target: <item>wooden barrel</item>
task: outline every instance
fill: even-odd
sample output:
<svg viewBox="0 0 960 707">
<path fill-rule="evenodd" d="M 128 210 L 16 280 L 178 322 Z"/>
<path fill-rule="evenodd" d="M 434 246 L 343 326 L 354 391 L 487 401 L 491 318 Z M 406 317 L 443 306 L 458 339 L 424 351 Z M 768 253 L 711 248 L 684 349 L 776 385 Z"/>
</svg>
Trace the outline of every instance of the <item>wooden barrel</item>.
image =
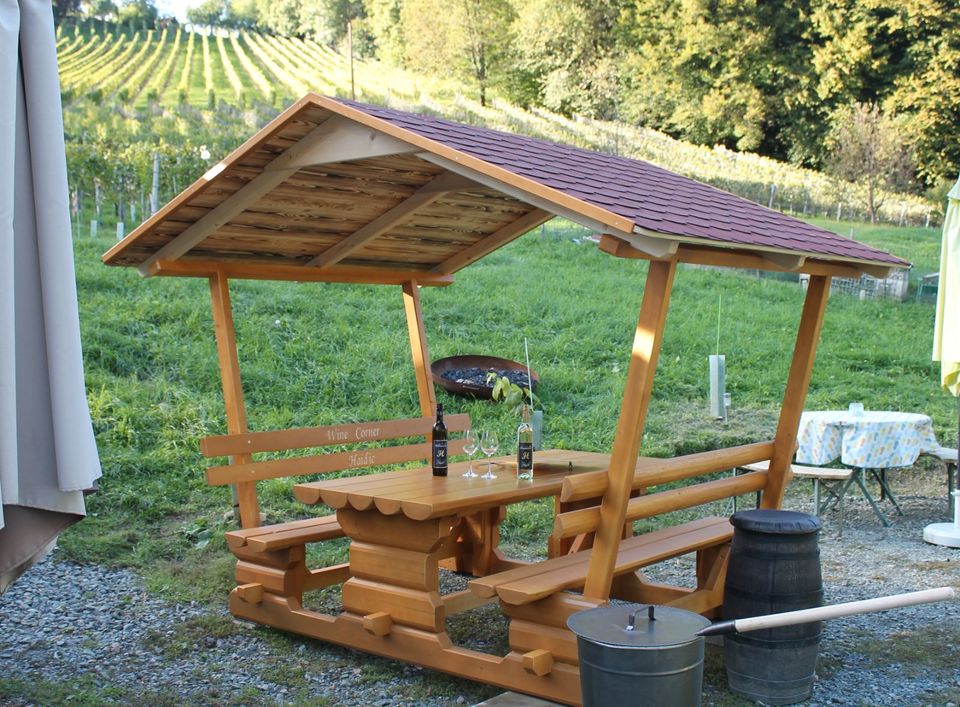
<svg viewBox="0 0 960 707">
<path fill-rule="evenodd" d="M 816 607 L 824 604 L 818 542 L 820 523 L 816 517 L 798 512 L 759 509 L 735 513 L 731 519 L 734 529 L 729 566 L 724 589 L 723 615 L 725 619 L 737 619 Z M 724 651 L 729 688 L 735 692 L 770 705 L 788 704 L 806 700 L 812 692 L 821 631 L 821 622 L 796 625 L 725 636 Z"/>
</svg>

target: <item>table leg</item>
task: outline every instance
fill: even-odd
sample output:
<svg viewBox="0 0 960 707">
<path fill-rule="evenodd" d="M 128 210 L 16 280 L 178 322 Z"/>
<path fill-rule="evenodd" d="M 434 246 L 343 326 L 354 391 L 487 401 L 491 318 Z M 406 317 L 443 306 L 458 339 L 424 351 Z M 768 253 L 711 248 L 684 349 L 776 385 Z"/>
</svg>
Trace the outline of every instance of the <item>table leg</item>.
<svg viewBox="0 0 960 707">
<path fill-rule="evenodd" d="M 445 609 L 439 590 L 438 563 L 441 556 L 448 554 L 451 534 L 459 525 L 455 517 L 415 521 L 401 515 L 385 516 L 374 510 L 340 509 L 337 513 L 338 521 L 351 541 L 350 552 L 350 579 L 343 584 L 342 595 L 344 611 L 363 618 L 365 627 L 370 622 L 370 630 L 378 635 L 389 633 L 392 623 L 439 633 L 444 631 Z"/>
<path fill-rule="evenodd" d="M 886 469 L 870 469 L 871 474 L 875 479 L 880 487 L 881 491 L 880 500 L 889 499 L 896 509 L 898 514 L 902 517 L 903 513 L 896 497 L 886 482 Z"/>
<path fill-rule="evenodd" d="M 476 576 L 483 576 L 497 571 L 499 562 L 503 559 L 499 549 L 499 524 L 506 518 L 506 507 L 501 506 L 482 511 L 464 518 L 463 532 L 458 541 L 458 570 Z"/>
<path fill-rule="evenodd" d="M 878 518 L 884 527 L 889 527 L 890 523 L 870 493 L 863 479 L 863 475 L 864 469 L 856 468 L 852 478 L 860 488 L 862 493 L 869 503 Z"/>
</svg>

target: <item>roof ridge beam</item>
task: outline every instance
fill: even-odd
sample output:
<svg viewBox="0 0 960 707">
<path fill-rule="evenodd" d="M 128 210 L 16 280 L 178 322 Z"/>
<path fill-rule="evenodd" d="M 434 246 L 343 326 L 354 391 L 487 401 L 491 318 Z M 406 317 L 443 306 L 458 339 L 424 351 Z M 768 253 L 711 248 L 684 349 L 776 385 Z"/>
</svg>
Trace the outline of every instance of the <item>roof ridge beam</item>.
<svg viewBox="0 0 960 707">
<path fill-rule="evenodd" d="M 450 172 L 444 172 L 419 188 L 409 197 L 387 211 L 308 262 L 305 267 L 325 268 L 336 264 L 354 252 L 407 219 L 418 210 L 438 200 L 448 193 L 462 187 L 464 183 L 463 178 Z"/>
<path fill-rule="evenodd" d="M 260 174 L 228 197 L 154 253 L 137 268 L 144 277 L 150 275 L 153 264 L 160 261 L 174 261 L 192 249 L 250 205 L 267 194 L 296 172 L 298 168 L 288 166 L 314 147 L 325 140 L 336 131 L 340 121 L 329 119 L 315 127 L 301 139 L 271 161 Z M 223 171 L 222 162 L 209 170 L 204 176 L 209 180 Z"/>
<path fill-rule="evenodd" d="M 409 143 L 372 128 L 357 123 L 339 115 L 335 115 L 323 123 L 330 127 L 325 139 L 312 143 L 306 148 L 290 155 L 285 154 L 265 167 L 264 172 L 285 169 L 302 169 L 331 163 L 360 160 L 377 157 L 409 153 L 420 150 Z"/>
<path fill-rule="evenodd" d="M 610 233 L 625 240 L 655 258 L 668 257 L 676 251 L 677 242 L 669 238 L 623 231 L 550 200 L 509 184 L 469 167 L 430 152 L 421 152 L 416 155 L 422 159 L 462 175 L 482 185 L 512 197 L 536 208 L 568 219 L 598 233 Z"/>
</svg>

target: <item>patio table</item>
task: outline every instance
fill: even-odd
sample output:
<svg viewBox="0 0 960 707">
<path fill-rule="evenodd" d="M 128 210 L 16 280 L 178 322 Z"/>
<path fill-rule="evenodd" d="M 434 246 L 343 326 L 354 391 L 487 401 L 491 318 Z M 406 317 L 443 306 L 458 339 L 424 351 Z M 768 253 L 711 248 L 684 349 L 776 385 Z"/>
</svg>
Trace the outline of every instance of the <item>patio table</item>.
<svg viewBox="0 0 960 707">
<path fill-rule="evenodd" d="M 886 480 L 886 469 L 912 466 L 921 453 L 934 451 L 939 448 L 929 416 L 923 414 L 887 411 L 866 411 L 856 414 L 846 411 L 804 411 L 799 424 L 796 461 L 802 464 L 825 465 L 839 458 L 842 463 L 853 468 L 855 473 L 840 492 L 844 493 L 855 482 L 884 526 L 888 526 L 889 522 L 864 483 L 864 474 L 869 473 L 877 482 L 881 491 L 881 499 L 887 497 L 902 516 L 902 511 Z"/>
<path fill-rule="evenodd" d="M 560 494 L 565 475 L 606 469 L 610 463 L 608 454 L 563 450 L 538 451 L 535 465 L 550 464 L 551 472 L 535 472 L 532 481 L 518 481 L 515 471 L 505 466 L 495 470 L 497 479 L 463 478 L 466 462 L 451 463 L 448 477 L 434 477 L 428 468 L 414 469 L 303 483 L 294 486 L 295 497 L 308 504 L 323 503 L 336 509 L 338 521 L 351 541 L 349 557 L 351 578 L 342 586 L 343 610 L 363 617 L 371 633 L 389 632 L 389 624 L 395 622 L 423 630 L 444 632 L 445 617 L 487 602 L 468 591 L 440 596 L 438 569 L 442 565 L 477 576 L 503 570 L 523 563 L 505 558 L 499 550 L 499 524 L 505 517 L 506 505 Z M 496 457 L 494 461 L 507 461 L 510 457 Z"/>
</svg>

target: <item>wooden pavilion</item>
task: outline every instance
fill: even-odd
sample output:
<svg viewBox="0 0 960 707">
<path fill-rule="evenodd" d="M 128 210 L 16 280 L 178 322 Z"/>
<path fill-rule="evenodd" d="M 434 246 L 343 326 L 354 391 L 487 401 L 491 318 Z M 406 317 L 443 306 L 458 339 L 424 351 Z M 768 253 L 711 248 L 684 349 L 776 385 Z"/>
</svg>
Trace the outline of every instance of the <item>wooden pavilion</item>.
<svg viewBox="0 0 960 707">
<path fill-rule="evenodd" d="M 236 482 L 243 536 L 236 536 L 239 586 L 231 597 L 231 611 L 253 620 L 565 702 L 578 701 L 576 654 L 563 622 L 574 611 L 606 601 L 611 596 L 678 605 L 708 614 L 718 608 L 730 531 L 706 537 L 698 525 L 687 544 L 655 538 L 641 547 L 625 528 L 631 520 L 754 490 L 762 491 L 762 507 L 777 508 L 782 501 L 832 277 L 883 276 L 908 264 L 896 257 L 643 162 L 439 119 L 310 94 L 290 107 L 104 255 L 105 264 L 137 267 L 142 275 L 200 277 L 209 279 L 224 394 L 229 443 L 210 443 L 211 454 L 230 454 L 237 475 L 220 474 Z M 302 591 L 322 585 L 318 572 L 303 570 L 303 543 L 327 536 L 287 527 L 274 535 L 297 540 L 284 544 L 262 537 L 239 550 L 260 524 L 255 482 L 279 471 L 257 471 L 252 454 L 266 449 L 248 429 L 227 283 L 234 278 L 393 285 L 402 289 L 422 417 L 433 415 L 435 398 L 418 287 L 451 285 L 456 272 L 557 215 L 562 216 L 601 234 L 600 249 L 612 256 L 650 261 L 613 448 L 599 470 L 562 479 L 561 499 L 568 504 L 557 517 L 556 530 L 563 537 L 592 532 L 592 548 L 581 556 L 549 559 L 542 572 L 491 558 L 472 587 L 481 599 L 438 597 L 435 576 L 404 581 L 403 600 L 378 599 L 383 610 L 361 606 L 357 586 L 370 591 L 370 576 L 358 577 L 342 566 L 323 580 L 353 583 L 352 599 L 344 588 L 344 617 L 316 617 L 302 607 Z M 773 441 L 668 460 L 644 459 L 639 449 L 674 278 L 680 263 L 803 273 L 810 277 L 776 435 Z M 443 615 L 498 598 L 511 618 L 511 655 L 497 659 L 450 645 L 442 626 Z M 660 558 L 697 550 L 699 587 L 691 592 L 645 582 L 632 571 Z M 701 483 L 676 491 L 647 494 L 654 485 L 766 460 L 769 471 Z M 337 516 L 346 533 L 365 517 L 345 501 Z M 438 541 L 409 558 L 443 560 L 450 544 Z M 431 530 L 452 537 L 464 527 L 445 516 Z M 325 500 L 335 497 L 306 484 L 297 497 Z M 421 503 L 417 522 L 434 522 L 432 511 Z M 494 527 L 501 517 L 495 504 L 483 522 Z M 429 618 L 412 611 L 411 607 L 433 607 Z"/>
</svg>

